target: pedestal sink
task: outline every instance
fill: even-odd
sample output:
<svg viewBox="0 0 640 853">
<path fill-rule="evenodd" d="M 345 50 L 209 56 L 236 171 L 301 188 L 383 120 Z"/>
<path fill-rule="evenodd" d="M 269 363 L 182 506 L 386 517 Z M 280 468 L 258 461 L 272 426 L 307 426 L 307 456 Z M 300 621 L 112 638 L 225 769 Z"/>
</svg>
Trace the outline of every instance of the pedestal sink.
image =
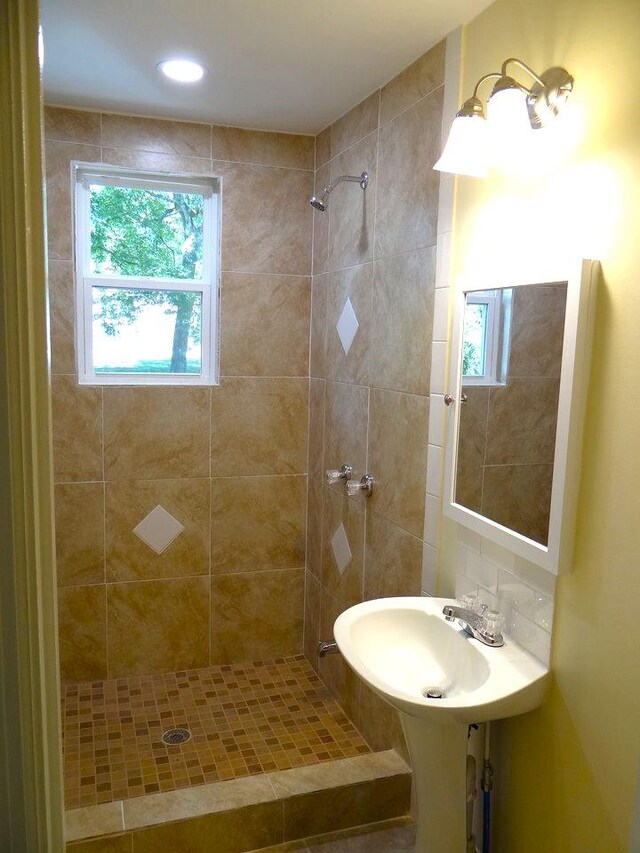
<svg viewBox="0 0 640 853">
<path fill-rule="evenodd" d="M 442 614 L 443 606 L 457 603 L 449 598 L 400 597 L 367 601 L 350 608 L 339 616 L 334 625 L 334 637 L 347 663 L 376 692 L 399 711 L 412 761 L 418 812 L 416 853 L 463 853 L 466 849 L 466 758 L 468 725 L 525 713 L 543 703 L 550 673 L 541 663 L 507 637 L 501 648 L 489 647 L 469 637 L 457 623 L 447 622 Z M 442 694 L 442 698 L 428 698 L 428 693 Z"/>
</svg>

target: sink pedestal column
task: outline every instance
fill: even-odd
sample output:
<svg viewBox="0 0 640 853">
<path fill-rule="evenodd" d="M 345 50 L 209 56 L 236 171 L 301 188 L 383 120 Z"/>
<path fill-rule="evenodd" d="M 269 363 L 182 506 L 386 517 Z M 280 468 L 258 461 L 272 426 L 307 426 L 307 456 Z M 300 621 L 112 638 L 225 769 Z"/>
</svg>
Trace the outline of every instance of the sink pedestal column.
<svg viewBox="0 0 640 853">
<path fill-rule="evenodd" d="M 400 713 L 401 720 L 411 758 L 417 805 L 417 833 L 415 853 L 466 853 L 466 765 L 468 725 L 454 722 L 437 722 Z"/>
</svg>

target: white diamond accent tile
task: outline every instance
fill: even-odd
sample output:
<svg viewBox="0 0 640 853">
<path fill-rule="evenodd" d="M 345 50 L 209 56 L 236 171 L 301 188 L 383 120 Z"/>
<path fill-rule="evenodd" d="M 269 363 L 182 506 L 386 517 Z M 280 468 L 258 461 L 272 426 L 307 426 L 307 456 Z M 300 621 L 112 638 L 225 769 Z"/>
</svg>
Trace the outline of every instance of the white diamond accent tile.
<svg viewBox="0 0 640 853">
<path fill-rule="evenodd" d="M 352 558 L 352 554 L 346 532 L 343 523 L 341 522 L 334 533 L 331 540 L 331 546 L 338 571 L 342 574 L 350 563 Z"/>
<path fill-rule="evenodd" d="M 359 327 L 359 323 L 351 302 L 349 297 L 347 298 L 336 327 L 346 356 L 349 351 Z"/>
<path fill-rule="evenodd" d="M 184 526 L 161 506 L 157 505 L 134 529 L 133 533 L 160 555 L 185 528 Z"/>
</svg>

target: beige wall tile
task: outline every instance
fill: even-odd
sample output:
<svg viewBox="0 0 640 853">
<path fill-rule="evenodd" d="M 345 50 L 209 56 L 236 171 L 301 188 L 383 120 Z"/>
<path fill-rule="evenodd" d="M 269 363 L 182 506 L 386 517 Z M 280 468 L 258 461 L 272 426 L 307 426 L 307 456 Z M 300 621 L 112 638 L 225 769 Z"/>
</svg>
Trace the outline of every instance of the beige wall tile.
<svg viewBox="0 0 640 853">
<path fill-rule="evenodd" d="M 104 548 L 104 488 L 102 483 L 71 483 L 55 486 L 55 521 L 57 578 L 59 586 L 104 583 L 105 579 Z"/>
<path fill-rule="evenodd" d="M 309 404 L 309 431 L 308 454 L 308 475 L 322 478 L 324 474 L 323 464 L 324 458 L 324 427 L 325 405 L 325 381 L 321 379 L 311 379 L 309 386 L 310 399 Z"/>
<path fill-rule="evenodd" d="M 326 382 L 325 411 L 324 470 L 337 469 L 346 463 L 353 467 L 353 476 L 359 478 L 365 473 L 367 424 L 369 401 L 369 389 L 365 387 L 330 381 Z M 328 487 L 342 494 L 344 493 L 344 482 Z"/>
<path fill-rule="evenodd" d="M 209 612 L 209 578 L 204 577 L 112 584 L 108 585 L 108 622 L 109 678 L 165 672 L 207 666 L 209 661 L 208 646 Z"/>
<path fill-rule="evenodd" d="M 559 377 L 561 367 L 567 287 L 566 283 L 521 287 L 513 289 L 513 301 L 509 363 L 509 377 Z"/>
<path fill-rule="evenodd" d="M 63 587 L 58 590 L 58 617 L 61 681 L 72 682 L 107 678 L 106 610 L 105 585 Z"/>
<path fill-rule="evenodd" d="M 326 325 L 328 285 L 329 275 L 313 275 L 312 282 L 311 325 L 310 338 L 310 376 L 321 378 L 326 377 Z"/>
<path fill-rule="evenodd" d="M 440 153 L 441 140 L 442 88 L 437 90 L 380 129 L 376 218 L 376 257 L 381 258 L 436 244 L 439 173 L 432 168 Z"/>
<path fill-rule="evenodd" d="M 73 262 L 50 260 L 48 266 L 49 303 L 50 311 L 51 365 L 52 374 L 75 374 L 76 370 L 74 337 L 75 311 Z"/>
<path fill-rule="evenodd" d="M 421 536 L 424 518 L 428 418 L 428 398 L 393 392 L 371 390 L 369 433 L 369 472 L 377 479 L 373 494 L 369 500 L 371 508 L 416 536 Z"/>
<path fill-rule="evenodd" d="M 407 774 L 387 778 L 354 785 L 328 789 L 290 798 L 284 801 L 284 830 L 285 840 L 293 839 L 394 817 L 408 813 L 410 803 L 411 777 Z"/>
<path fill-rule="evenodd" d="M 212 814 L 134 831 L 133 853 L 179 853 L 202 853 L 215 848 L 215 853 L 239 853 L 243 851 L 256 850 L 282 841 L 282 806 L 278 801 L 247 806 L 241 809 Z"/>
<path fill-rule="evenodd" d="M 380 123 L 384 124 L 395 116 L 404 111 L 429 94 L 436 88 L 444 84 L 445 40 L 437 44 L 383 87 L 381 92 Z"/>
<path fill-rule="evenodd" d="M 305 574 L 304 627 L 304 635 L 303 650 L 305 655 L 315 669 L 318 670 L 318 660 L 317 647 L 320 640 L 320 607 L 321 589 L 318 581 L 308 570 Z"/>
<path fill-rule="evenodd" d="M 48 254 L 52 259 L 73 260 L 72 226 L 71 161 L 99 162 L 101 157 L 100 147 L 57 141 L 47 141 L 45 145 L 47 224 Z"/>
<path fill-rule="evenodd" d="M 485 461 L 487 465 L 498 464 L 553 463 L 559 390 L 559 379 L 510 379 L 505 386 L 491 388 L 490 392 L 487 428 L 487 448 Z"/>
<path fill-rule="evenodd" d="M 378 128 L 379 90 L 377 90 L 331 125 L 331 157 L 334 157 L 373 131 Z"/>
<path fill-rule="evenodd" d="M 242 379 L 224 379 L 220 386 L 212 390 L 211 469 L 214 476 L 264 475 L 273 474 L 297 474 L 306 472 L 308 401 L 308 381 L 303 379 Z"/>
<path fill-rule="evenodd" d="M 484 465 L 486 450 L 486 430 L 488 414 L 489 396 L 489 388 L 478 386 L 465 386 L 464 390 L 467 400 L 459 409 L 460 413 L 459 442 L 457 451 L 459 469 L 469 469 Z"/>
<path fill-rule="evenodd" d="M 307 569 L 319 578 L 321 574 L 322 550 L 322 532 L 323 498 L 324 489 L 320 477 L 309 478 L 307 525 L 306 556 Z"/>
<path fill-rule="evenodd" d="M 316 137 L 315 168 L 318 169 L 332 158 L 331 145 L 331 125 L 319 133 Z"/>
<path fill-rule="evenodd" d="M 104 147 L 102 151 L 103 162 L 111 165 L 134 169 L 174 173 L 181 173 L 203 175 L 213 175 L 211 159 L 177 154 L 168 154 L 149 151 Z"/>
<path fill-rule="evenodd" d="M 360 688 L 360 699 L 358 708 L 357 725 L 367 742 L 373 749 L 378 750 L 393 748 L 408 759 L 408 751 L 406 746 L 398 712 L 383 700 L 363 682 Z"/>
<path fill-rule="evenodd" d="M 421 587 L 422 552 L 422 541 L 374 512 L 368 512 L 366 531 L 366 546 L 364 588 L 364 600 L 393 596 L 420 595 Z"/>
<path fill-rule="evenodd" d="M 230 164 L 213 160 L 213 173 L 223 176 L 222 269 L 226 271 L 308 275 L 311 270 L 311 232 L 312 210 L 307 198 L 312 193 L 313 176 L 311 172 L 265 166 Z"/>
<path fill-rule="evenodd" d="M 403 391 L 423 395 L 428 395 L 431 366 L 431 348 L 436 255 L 435 247 L 424 249 L 375 262 L 370 339 L 370 382 L 376 387 Z"/>
<path fill-rule="evenodd" d="M 241 128 L 212 125 L 212 158 L 219 160 L 288 167 L 311 171 L 314 167 L 314 137 L 310 136 L 242 129 Z"/>
<path fill-rule="evenodd" d="M 204 477 L 209 476 L 209 462 L 210 388 L 150 387 L 109 387 L 104 389 L 105 473 L 107 479 L 134 479 Z"/>
<path fill-rule="evenodd" d="M 373 264 L 365 264 L 330 273 L 327 278 L 326 374 L 328 378 L 361 384 L 369 384 L 369 352 L 372 341 L 371 316 L 373 285 Z M 343 348 L 337 329 L 337 325 L 347 300 L 351 301 L 359 326 L 348 353 Z"/>
<path fill-rule="evenodd" d="M 313 232 L 313 274 L 320 274 L 326 272 L 328 268 L 329 236 L 329 211 L 320 211 L 310 208 L 312 212 Z M 315 172 L 314 191 L 315 195 L 321 195 L 324 189 L 330 182 L 330 168 L 327 162 Z"/>
<path fill-rule="evenodd" d="M 127 833 L 119 835 L 67 844 L 66 849 L 69 853 L 132 853 L 133 837 L 131 833 Z"/>
<path fill-rule="evenodd" d="M 346 662 L 341 654 L 324 656 L 318 659 L 318 670 L 321 677 L 337 698 L 346 714 L 351 720 L 356 719 L 360 690 L 360 680 Z M 345 608 L 322 586 L 321 591 L 320 614 L 320 641 L 330 641 L 334 639 L 333 628 L 336 619 Z"/>
<path fill-rule="evenodd" d="M 309 277 L 226 273 L 222 276 L 221 299 L 221 376 L 307 376 L 309 368 L 309 337 L 311 282 Z"/>
<path fill-rule="evenodd" d="M 304 592 L 304 569 L 222 575 L 212 578 L 211 661 L 214 665 L 240 661 L 252 661 L 302 653 L 303 596 Z"/>
<path fill-rule="evenodd" d="M 482 494 L 484 470 L 484 466 L 470 467 L 459 466 L 456 475 L 456 487 L 455 498 L 456 502 L 464 506 L 477 512 L 481 512 L 482 500 Z"/>
<path fill-rule="evenodd" d="M 553 465 L 549 464 L 532 465 L 511 465 L 491 466 L 485 467 L 482 502 L 482 513 L 501 524 L 543 544 L 547 544 Z"/>
<path fill-rule="evenodd" d="M 100 146 L 101 142 L 101 113 L 84 111 L 48 106 L 44 106 L 44 139 L 81 143 Z"/>
<path fill-rule="evenodd" d="M 321 581 L 324 588 L 328 590 L 342 610 L 346 609 L 362 600 L 363 594 L 365 511 L 361 504 L 327 488 L 323 488 L 323 527 Z M 330 540 L 342 522 L 352 555 L 351 560 L 341 573 L 337 567 Z"/>
<path fill-rule="evenodd" d="M 103 475 L 102 446 L 102 388 L 78 386 L 74 376 L 53 376 L 52 381 L 53 453 L 54 465 L 54 476 L 56 481 L 90 481 L 101 480 Z"/>
<path fill-rule="evenodd" d="M 102 117 L 102 144 L 108 147 L 138 149 L 167 154 L 175 154 L 200 157 L 211 157 L 210 125 L 112 114 L 104 113 Z"/>
<path fill-rule="evenodd" d="M 211 482 L 211 547 L 212 573 L 223 574 L 273 569 L 303 567 L 305 562 L 305 526 L 306 476 L 280 477 L 240 477 L 214 478 Z"/>
<path fill-rule="evenodd" d="M 330 164 L 330 180 L 342 174 L 359 175 L 363 170 L 369 173 L 369 183 L 367 189 L 363 191 L 356 182 L 340 185 L 331 196 L 327 212 L 316 214 L 321 216 L 329 213 L 328 270 L 334 270 L 367 262 L 372 260 L 377 170 L 376 166 L 377 156 L 378 133 L 374 132 L 358 142 L 342 154 L 334 158 Z"/>
<path fill-rule="evenodd" d="M 209 573 L 209 479 L 189 479 L 185 480 L 156 480 L 111 482 L 106 485 L 106 570 L 108 582 L 192 576 Z M 159 504 L 186 528 L 159 554 L 133 533 L 134 528 Z"/>
</svg>

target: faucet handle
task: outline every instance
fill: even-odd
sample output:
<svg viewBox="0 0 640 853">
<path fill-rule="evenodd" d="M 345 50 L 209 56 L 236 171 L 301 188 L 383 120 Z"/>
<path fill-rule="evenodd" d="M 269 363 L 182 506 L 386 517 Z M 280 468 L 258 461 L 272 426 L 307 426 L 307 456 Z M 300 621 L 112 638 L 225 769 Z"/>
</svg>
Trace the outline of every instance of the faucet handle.
<svg viewBox="0 0 640 853">
<path fill-rule="evenodd" d="M 487 608 L 480 600 L 478 596 L 474 593 L 467 593 L 460 596 L 458 600 L 463 608 L 473 613 L 483 615 Z"/>
<path fill-rule="evenodd" d="M 339 470 L 326 470 L 326 479 L 328 486 L 337 483 L 341 480 L 349 481 L 351 479 L 353 468 L 347 464 L 343 464 Z"/>
<path fill-rule="evenodd" d="M 347 494 L 350 496 L 354 496 L 361 492 L 367 497 L 371 495 L 375 481 L 373 475 L 365 474 L 358 483 L 353 481 L 347 482 Z"/>
<path fill-rule="evenodd" d="M 505 621 L 503 616 L 499 611 L 493 610 L 487 610 L 482 617 L 482 630 L 484 634 L 490 637 L 496 637 L 500 636 L 503 630 Z"/>
</svg>

